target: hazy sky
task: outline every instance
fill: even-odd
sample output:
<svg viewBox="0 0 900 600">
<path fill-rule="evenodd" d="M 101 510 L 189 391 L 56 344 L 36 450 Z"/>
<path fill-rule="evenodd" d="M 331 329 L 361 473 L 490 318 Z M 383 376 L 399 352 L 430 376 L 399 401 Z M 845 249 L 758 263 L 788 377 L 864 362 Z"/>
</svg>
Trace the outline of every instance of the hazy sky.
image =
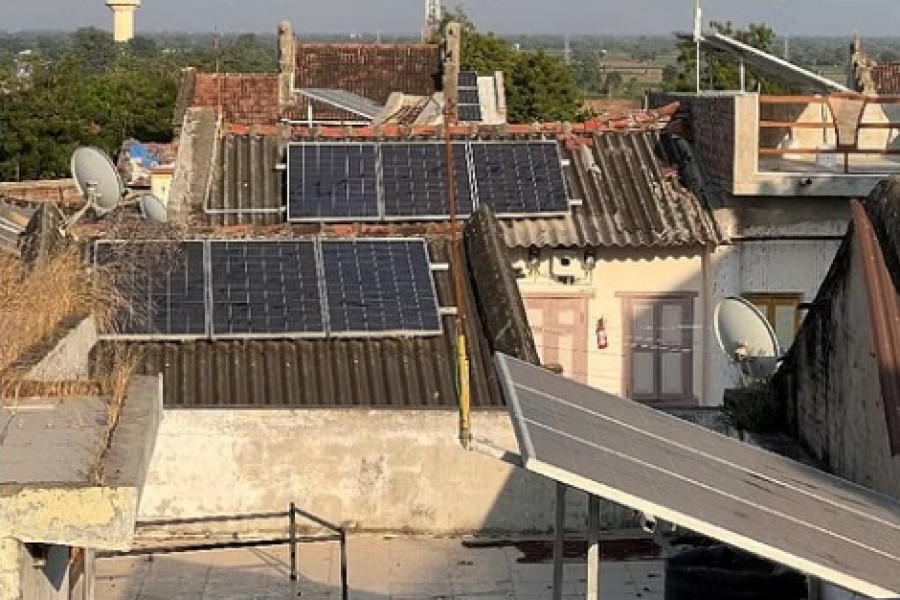
<svg viewBox="0 0 900 600">
<path fill-rule="evenodd" d="M 144 0 L 136 21 L 137 31 L 213 31 L 275 32 L 277 21 L 290 18 L 298 32 L 361 32 L 412 33 L 421 29 L 425 0 Z M 690 30 L 693 0 L 444 0 L 447 6 L 463 5 L 481 29 L 507 33 L 605 33 L 653 34 Z M 900 18 L 900 0 L 704 0 L 704 20 L 731 20 L 738 24 L 763 21 L 773 26 L 777 32 L 791 34 L 830 34 L 895 35 Z M 73 29 L 85 26 L 111 27 L 111 16 L 103 0 L 0 0 L 0 30 L 33 29 Z"/>
</svg>

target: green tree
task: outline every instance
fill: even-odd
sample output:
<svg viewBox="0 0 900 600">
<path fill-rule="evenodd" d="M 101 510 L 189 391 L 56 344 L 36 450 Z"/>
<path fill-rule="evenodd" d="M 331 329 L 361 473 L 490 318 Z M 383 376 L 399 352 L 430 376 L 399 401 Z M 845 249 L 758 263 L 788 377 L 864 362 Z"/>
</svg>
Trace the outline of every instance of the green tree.
<svg viewBox="0 0 900 600">
<path fill-rule="evenodd" d="M 84 72 L 92 74 L 103 73 L 111 66 L 118 54 L 118 50 L 110 33 L 92 27 L 78 29 L 74 34 L 72 40 L 72 52 L 82 58 Z"/>
<path fill-rule="evenodd" d="M 508 121 L 513 122 L 552 121 L 558 120 L 571 121 L 581 117 L 581 94 L 572 71 L 560 58 L 551 56 L 541 50 L 531 51 L 518 50 L 508 42 L 490 33 L 480 32 L 461 8 L 456 7 L 445 14 L 441 29 L 442 33 L 448 22 L 458 22 L 462 27 L 461 68 L 483 74 L 491 74 L 496 71 L 502 71 L 505 76 L 505 88 L 507 99 Z"/>
</svg>

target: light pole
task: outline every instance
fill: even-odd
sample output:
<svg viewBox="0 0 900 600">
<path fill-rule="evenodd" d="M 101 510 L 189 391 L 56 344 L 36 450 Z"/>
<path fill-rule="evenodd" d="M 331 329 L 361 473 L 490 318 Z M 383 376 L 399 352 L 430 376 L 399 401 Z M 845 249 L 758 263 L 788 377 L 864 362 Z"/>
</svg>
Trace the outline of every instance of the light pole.
<svg viewBox="0 0 900 600">
<path fill-rule="evenodd" d="M 696 64 L 695 81 L 695 89 L 697 94 L 700 94 L 701 80 L 701 68 L 700 63 L 701 57 L 702 15 L 701 0 L 694 0 L 694 24 L 693 37 L 695 45 L 695 60 Z"/>
</svg>

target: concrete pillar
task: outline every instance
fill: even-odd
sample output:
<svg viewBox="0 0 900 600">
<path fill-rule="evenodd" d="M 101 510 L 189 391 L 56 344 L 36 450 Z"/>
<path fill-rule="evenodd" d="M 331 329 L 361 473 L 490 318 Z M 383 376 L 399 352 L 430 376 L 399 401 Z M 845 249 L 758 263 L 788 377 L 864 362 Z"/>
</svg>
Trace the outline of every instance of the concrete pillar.
<svg viewBox="0 0 900 600">
<path fill-rule="evenodd" d="M 141 0 L 108 0 L 106 4 L 113 13 L 114 20 L 113 25 L 113 36 L 115 42 L 126 42 L 130 40 L 134 37 L 134 14 L 141 4 Z"/>
<path fill-rule="evenodd" d="M 280 106 L 292 104 L 294 100 L 295 70 L 296 66 L 295 53 L 295 44 L 292 24 L 286 20 L 279 23 L 278 34 L 278 53 L 279 67 L 278 100 Z"/>
<path fill-rule="evenodd" d="M 0 538 L 0 600 L 22 600 L 22 585 L 21 576 L 20 553 L 21 542 L 13 538 Z"/>
<path fill-rule="evenodd" d="M 462 31 L 459 23 L 449 23 L 446 28 L 444 42 L 445 50 L 443 68 L 443 92 L 445 102 L 449 103 L 451 110 L 451 121 L 455 123 L 458 119 L 458 80 L 461 63 L 461 39 Z"/>
<path fill-rule="evenodd" d="M 592 494 L 588 498 L 588 548 L 587 555 L 586 596 L 587 600 L 600 600 L 600 562 L 601 558 L 599 537 L 600 519 L 600 498 Z"/>
<path fill-rule="evenodd" d="M 503 123 L 506 123 L 508 118 L 507 113 L 507 105 L 505 93 L 505 86 L 504 73 L 501 71 L 495 71 L 494 78 L 496 97 L 496 104 L 498 116 Z"/>
</svg>

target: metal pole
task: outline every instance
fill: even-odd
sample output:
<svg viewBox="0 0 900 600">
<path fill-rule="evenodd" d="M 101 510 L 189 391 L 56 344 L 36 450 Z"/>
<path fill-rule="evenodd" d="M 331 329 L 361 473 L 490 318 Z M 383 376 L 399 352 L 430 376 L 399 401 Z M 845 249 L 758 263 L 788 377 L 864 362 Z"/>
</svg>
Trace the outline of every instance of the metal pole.
<svg viewBox="0 0 900 600">
<path fill-rule="evenodd" d="M 587 600 L 600 600 L 600 548 L 599 537 L 600 515 L 600 503 L 599 498 L 591 493 L 588 497 L 588 546 L 587 561 L 586 596 Z"/>
<path fill-rule="evenodd" d="M 348 582 L 347 563 L 346 540 L 346 533 L 342 528 L 340 531 L 340 566 L 341 588 L 342 600 L 349 600 L 349 591 Z"/>
<path fill-rule="evenodd" d="M 296 548 L 297 544 L 296 527 L 296 511 L 295 503 L 291 502 L 289 506 L 289 520 L 290 572 L 290 581 L 297 581 L 297 555 Z"/>
<path fill-rule="evenodd" d="M 741 57 L 739 63 L 739 72 L 740 86 L 740 90 L 743 94 L 746 88 L 745 81 L 746 81 L 745 62 L 743 57 Z"/>
<path fill-rule="evenodd" d="M 564 553 L 564 533 L 565 523 L 566 493 L 567 485 L 557 481 L 556 486 L 555 536 L 554 540 L 553 561 L 553 591 L 552 596 L 553 600 L 562 600 Z"/>
</svg>

